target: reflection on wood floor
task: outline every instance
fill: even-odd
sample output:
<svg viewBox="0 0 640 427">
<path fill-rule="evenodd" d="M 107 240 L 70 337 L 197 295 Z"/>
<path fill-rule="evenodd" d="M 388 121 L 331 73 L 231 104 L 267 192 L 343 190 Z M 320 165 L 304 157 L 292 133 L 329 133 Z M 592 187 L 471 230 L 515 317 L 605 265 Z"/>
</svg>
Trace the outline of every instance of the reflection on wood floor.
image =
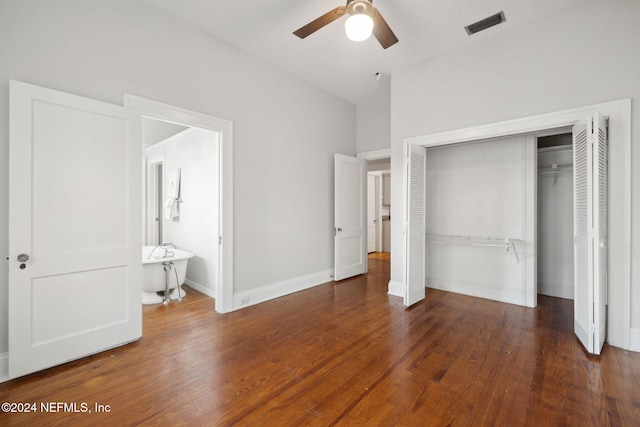
<svg viewBox="0 0 640 427">
<path fill-rule="evenodd" d="M 572 301 L 539 296 L 539 308 L 533 309 L 428 289 L 426 301 L 406 310 L 400 298 L 387 295 L 389 276 L 389 254 L 371 254 L 368 274 L 335 283 L 329 283 L 225 315 L 215 314 L 213 300 L 191 289 L 182 303 L 144 307 L 144 335 L 141 341 L 0 385 L 1 402 L 83 402 L 109 405 L 109 413 L 63 413 L 0 414 L 1 425 L 245 425 L 258 426 L 349 425 L 412 426 L 429 425 L 574 426 L 640 425 L 640 354 L 605 346 L 601 357 L 587 356 L 573 334 Z"/>
</svg>

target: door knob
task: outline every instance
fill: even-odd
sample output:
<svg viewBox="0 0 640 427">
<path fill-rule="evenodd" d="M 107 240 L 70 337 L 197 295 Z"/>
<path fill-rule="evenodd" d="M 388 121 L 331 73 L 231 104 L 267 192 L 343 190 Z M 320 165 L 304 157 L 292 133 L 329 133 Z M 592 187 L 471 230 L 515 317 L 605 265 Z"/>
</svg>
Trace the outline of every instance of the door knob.
<svg viewBox="0 0 640 427">
<path fill-rule="evenodd" d="M 26 254 L 20 254 L 19 256 L 18 254 L 17 260 L 22 263 L 23 263 L 29 260 L 29 256 Z"/>
</svg>

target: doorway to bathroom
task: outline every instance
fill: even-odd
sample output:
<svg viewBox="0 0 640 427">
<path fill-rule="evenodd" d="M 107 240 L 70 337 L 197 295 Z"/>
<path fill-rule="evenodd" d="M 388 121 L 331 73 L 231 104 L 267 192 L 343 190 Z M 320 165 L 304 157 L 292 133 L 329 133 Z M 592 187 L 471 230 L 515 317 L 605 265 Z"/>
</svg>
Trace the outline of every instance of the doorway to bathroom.
<svg viewBox="0 0 640 427">
<path fill-rule="evenodd" d="M 146 168 L 145 180 L 144 227 L 145 233 L 143 247 L 168 247 L 171 254 L 176 248 L 194 255 L 186 261 L 174 266 L 176 270 L 180 268 L 187 271 L 176 271 L 179 277 L 185 276 L 184 284 L 214 298 L 217 287 L 218 255 L 218 172 L 219 132 L 192 126 L 186 126 L 145 117 L 142 121 L 143 154 Z M 144 259 L 145 265 L 143 269 L 143 290 L 147 291 L 163 287 L 163 283 L 150 285 L 150 289 L 144 288 L 148 281 L 146 272 L 150 269 L 162 269 L 159 263 L 147 263 Z M 165 280 L 164 274 L 158 274 L 160 280 Z M 185 294 L 182 288 L 176 298 Z"/>
<path fill-rule="evenodd" d="M 125 105 L 140 111 L 142 116 L 143 170 L 143 226 L 142 245 L 153 247 L 164 244 L 170 248 L 176 247 L 194 255 L 188 260 L 184 283 L 190 287 L 215 299 L 215 310 L 221 313 L 231 311 L 233 302 L 232 271 L 232 125 L 229 121 L 130 95 L 125 95 Z"/>
</svg>

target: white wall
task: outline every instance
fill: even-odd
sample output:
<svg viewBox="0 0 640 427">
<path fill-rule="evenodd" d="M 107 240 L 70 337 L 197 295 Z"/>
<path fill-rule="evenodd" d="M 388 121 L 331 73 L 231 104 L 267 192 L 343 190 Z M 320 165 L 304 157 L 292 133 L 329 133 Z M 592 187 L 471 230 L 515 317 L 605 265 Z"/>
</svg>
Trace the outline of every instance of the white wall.
<svg viewBox="0 0 640 427">
<path fill-rule="evenodd" d="M 631 97 L 634 103 L 640 101 L 640 57 L 638 53 L 640 46 L 640 2 L 629 0 L 606 1 L 586 1 L 518 28 L 509 29 L 494 35 L 489 31 L 484 35 L 478 35 L 470 45 L 442 55 L 394 74 L 391 93 L 392 177 L 401 177 L 402 139 L 556 111 Z M 634 107 L 632 119 L 632 186 L 634 190 L 632 202 L 632 264 L 631 327 L 635 329 L 640 349 L 640 217 L 637 213 L 640 205 L 637 189 L 640 185 L 640 161 L 637 138 L 640 133 L 640 109 Z M 402 281 L 402 231 L 400 223 L 396 223 L 392 231 L 392 280 Z M 402 181 L 394 179 L 394 216 L 401 215 Z"/>
<path fill-rule="evenodd" d="M 365 99 L 358 103 L 357 110 L 357 131 L 356 148 L 358 153 L 385 149 L 389 149 L 390 145 L 390 125 L 391 103 L 390 104 L 391 78 L 389 75 L 383 75 L 377 82 L 376 90 Z M 375 78 L 375 76 L 365 77 L 362 78 Z"/>
<path fill-rule="evenodd" d="M 143 148 L 167 139 L 172 136 L 187 129 L 187 127 L 176 124 L 146 118 L 142 118 L 142 140 Z"/>
<path fill-rule="evenodd" d="M 522 305 L 527 305 L 525 284 L 534 280 L 533 270 L 526 268 L 525 260 L 531 253 L 534 243 L 527 233 L 528 228 L 533 230 L 533 217 L 525 209 L 533 204 L 534 194 L 527 189 L 534 187 L 528 183 L 535 179 L 533 167 L 535 160 L 529 153 L 533 153 L 532 147 L 527 148 L 525 144 L 535 144 L 534 139 L 518 136 L 472 143 L 444 146 L 427 150 L 426 200 L 426 232 L 433 236 L 427 236 L 426 259 L 426 283 L 430 287 Z M 514 239 L 519 261 L 512 250 L 507 252 L 504 247 L 478 246 L 465 245 L 463 239 L 449 236 L 466 236 L 477 244 L 498 244 L 505 239 Z"/>
<path fill-rule="evenodd" d="M 179 168 L 181 176 L 180 187 L 180 195 L 181 201 L 179 218 L 173 219 L 164 218 L 163 227 L 163 241 L 173 243 L 179 248 L 195 254 L 189 259 L 186 277 L 191 285 L 212 295 L 217 288 L 218 262 L 218 160 L 218 132 L 202 129 L 193 129 L 147 149 L 147 158 L 164 157 L 163 169 L 165 178 L 171 170 Z"/>
<path fill-rule="evenodd" d="M 327 272 L 333 267 L 333 152 L 355 155 L 355 106 L 235 49 L 162 13 L 142 2 L 126 0 L 35 0 L 1 1 L 0 7 L 0 200 L 8 200 L 8 130 L 9 78 L 121 105 L 124 92 L 233 121 L 234 131 L 234 292 L 250 290 L 308 275 Z M 8 210 L 6 204 L 0 205 L 0 249 L 3 261 L 0 265 L 0 353 L 7 351 L 7 304 Z"/>
</svg>

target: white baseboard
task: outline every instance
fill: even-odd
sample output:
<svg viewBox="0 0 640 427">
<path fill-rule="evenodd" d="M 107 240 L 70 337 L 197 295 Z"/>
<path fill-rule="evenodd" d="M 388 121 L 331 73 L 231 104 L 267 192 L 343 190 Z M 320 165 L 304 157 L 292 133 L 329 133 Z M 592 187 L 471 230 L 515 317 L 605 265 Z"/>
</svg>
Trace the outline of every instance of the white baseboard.
<svg viewBox="0 0 640 427">
<path fill-rule="evenodd" d="M 630 328 L 630 335 L 629 350 L 637 352 L 640 352 L 640 328 Z"/>
<path fill-rule="evenodd" d="M 526 306 L 525 296 L 521 290 L 505 288 L 500 287 L 484 283 L 467 281 L 454 279 L 447 279 L 427 277 L 428 288 L 430 288 L 448 291 L 475 297 L 524 306 Z"/>
<path fill-rule="evenodd" d="M 574 299 L 574 288 L 573 283 L 569 284 L 547 283 L 542 282 L 538 282 L 538 286 L 537 291 L 540 294 L 555 297 L 567 299 Z"/>
<path fill-rule="evenodd" d="M 310 274 L 263 286 L 258 288 L 240 292 L 234 294 L 233 299 L 233 310 L 240 309 L 296 292 L 326 283 L 332 281 L 333 269 Z"/>
<path fill-rule="evenodd" d="M 9 380 L 8 371 L 8 352 L 4 352 L 6 353 L 0 353 L 0 383 L 4 382 Z"/>
<path fill-rule="evenodd" d="M 215 291 L 211 289 L 192 281 L 188 279 L 185 279 L 185 284 L 187 285 L 191 288 L 208 296 L 212 298 L 215 298 Z"/>
<path fill-rule="evenodd" d="M 391 280 L 390 280 L 388 284 L 388 294 L 394 296 L 400 297 L 404 297 L 405 293 L 405 287 L 403 283 L 399 281 Z"/>
</svg>

